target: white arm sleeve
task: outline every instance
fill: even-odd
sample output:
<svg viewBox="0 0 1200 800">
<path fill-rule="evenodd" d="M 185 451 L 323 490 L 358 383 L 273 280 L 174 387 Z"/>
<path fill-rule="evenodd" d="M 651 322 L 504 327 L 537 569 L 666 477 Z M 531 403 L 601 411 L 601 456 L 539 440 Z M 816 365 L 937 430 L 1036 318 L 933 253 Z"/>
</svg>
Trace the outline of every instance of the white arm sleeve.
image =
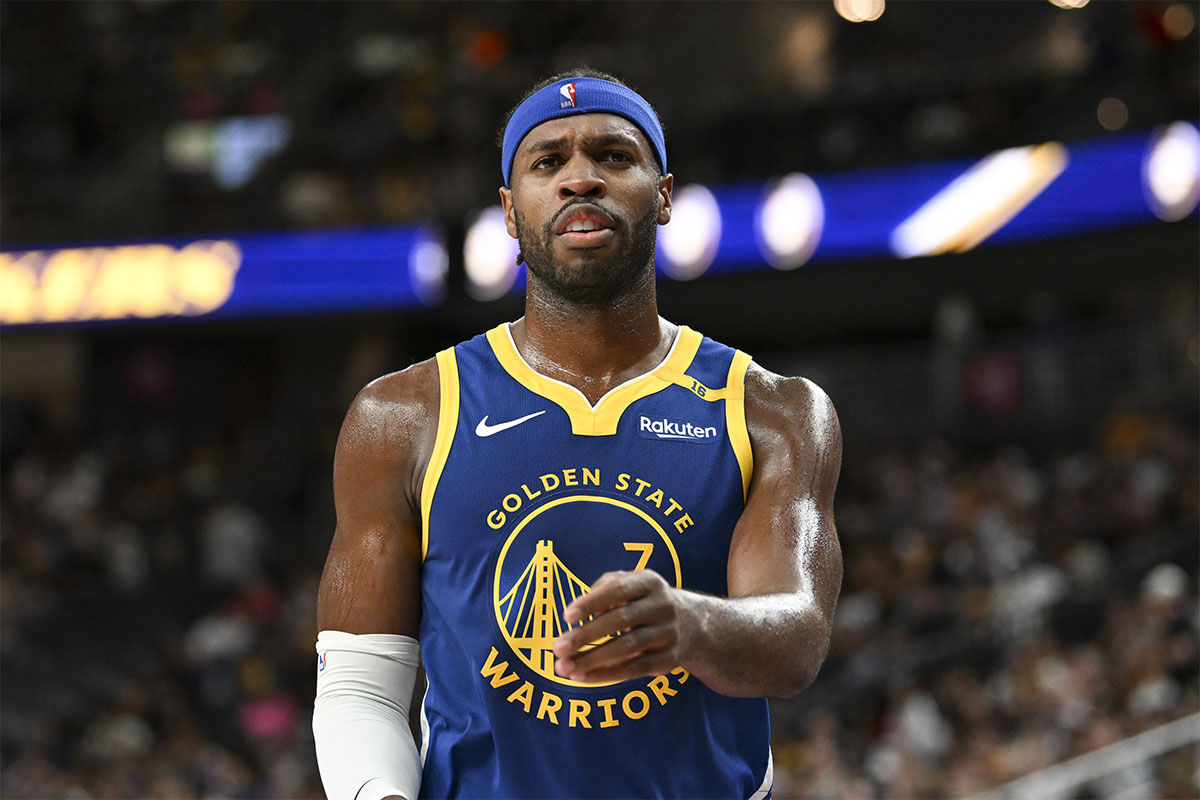
<svg viewBox="0 0 1200 800">
<path fill-rule="evenodd" d="M 415 800 L 422 780 L 420 757 L 408 723 L 409 706 L 420 662 L 418 641 L 406 636 L 387 634 L 351 634 L 338 631 L 321 631 L 317 638 L 318 668 L 313 727 L 319 771 L 329 800 L 376 800 L 393 795 Z"/>
</svg>

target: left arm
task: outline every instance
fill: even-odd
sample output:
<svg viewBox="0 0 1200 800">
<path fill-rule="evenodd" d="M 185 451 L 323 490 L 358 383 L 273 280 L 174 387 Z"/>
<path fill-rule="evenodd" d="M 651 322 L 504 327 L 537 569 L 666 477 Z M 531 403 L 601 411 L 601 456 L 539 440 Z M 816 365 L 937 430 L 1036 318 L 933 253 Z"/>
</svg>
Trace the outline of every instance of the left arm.
<svg viewBox="0 0 1200 800">
<path fill-rule="evenodd" d="M 733 532 L 728 564 L 727 599 L 674 588 L 652 570 L 606 573 L 564 611 L 570 625 L 591 617 L 590 621 L 563 634 L 553 645 L 558 673 L 582 682 L 616 681 L 666 673 L 680 664 L 714 690 L 732 696 L 793 696 L 814 680 L 828 649 L 834 611 L 841 584 L 842 559 L 835 528 L 833 500 L 841 463 L 841 434 L 835 410 L 823 390 L 803 378 L 783 378 L 752 364 L 746 376 L 746 415 L 754 456 L 754 471 L 746 506 Z M 600 646 L 581 652 L 585 644 L 618 632 L 624 632 Z"/>
</svg>

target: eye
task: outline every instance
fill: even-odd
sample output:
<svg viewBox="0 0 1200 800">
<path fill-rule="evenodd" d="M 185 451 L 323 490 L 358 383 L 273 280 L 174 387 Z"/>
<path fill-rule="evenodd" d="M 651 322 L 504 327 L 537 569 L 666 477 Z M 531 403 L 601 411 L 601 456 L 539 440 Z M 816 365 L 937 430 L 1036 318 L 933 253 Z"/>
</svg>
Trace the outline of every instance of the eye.
<svg viewBox="0 0 1200 800">
<path fill-rule="evenodd" d="M 627 163 L 632 161 L 631 157 L 626 153 L 622 151 L 608 151 L 602 155 L 603 160 L 620 163 Z"/>
<path fill-rule="evenodd" d="M 547 155 L 536 160 L 532 165 L 531 169 L 545 169 L 557 166 L 561 163 L 561 159 L 555 155 Z"/>
</svg>

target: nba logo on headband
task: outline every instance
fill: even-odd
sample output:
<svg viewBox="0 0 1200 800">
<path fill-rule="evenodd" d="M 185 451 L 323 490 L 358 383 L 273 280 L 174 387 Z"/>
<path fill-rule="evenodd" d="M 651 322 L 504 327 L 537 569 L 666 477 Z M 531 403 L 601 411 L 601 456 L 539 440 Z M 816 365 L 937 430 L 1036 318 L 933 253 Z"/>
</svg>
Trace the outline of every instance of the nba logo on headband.
<svg viewBox="0 0 1200 800">
<path fill-rule="evenodd" d="M 547 85 L 525 98 L 511 114 L 502 138 L 501 153 L 501 169 L 505 185 L 510 187 L 515 154 L 520 143 L 535 127 L 550 120 L 579 114 L 606 113 L 622 116 L 638 127 L 646 137 L 663 175 L 667 170 L 665 142 L 662 127 L 652 107 L 635 91 L 619 83 L 585 76 L 576 76 Z"/>
</svg>

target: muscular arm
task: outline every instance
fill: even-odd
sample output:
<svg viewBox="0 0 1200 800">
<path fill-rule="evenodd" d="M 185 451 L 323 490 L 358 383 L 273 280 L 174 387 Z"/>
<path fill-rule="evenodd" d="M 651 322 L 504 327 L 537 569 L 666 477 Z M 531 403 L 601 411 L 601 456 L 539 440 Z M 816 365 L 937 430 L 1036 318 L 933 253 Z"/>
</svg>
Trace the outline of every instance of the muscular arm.
<svg viewBox="0 0 1200 800">
<path fill-rule="evenodd" d="M 436 362 L 429 361 L 375 381 L 361 392 L 346 415 L 334 458 L 334 493 L 338 523 L 319 588 L 318 613 L 320 664 L 313 720 L 317 759 L 325 789 L 331 800 L 372 800 L 416 797 L 419 790 L 421 766 L 415 740 L 409 729 L 408 713 L 420 663 L 418 645 L 404 637 L 416 637 L 419 628 L 420 485 L 436 433 L 438 387 Z"/>
<path fill-rule="evenodd" d="M 417 636 L 420 619 L 419 575 L 421 556 L 420 489 L 435 437 L 438 414 L 438 380 L 436 362 L 429 360 L 372 382 L 356 397 L 344 421 L 334 457 L 334 497 L 337 525 L 321 581 L 318 599 L 318 628 L 357 634 L 384 633 Z"/>
<path fill-rule="evenodd" d="M 827 651 L 842 574 L 842 560 L 834 523 L 833 499 L 841 463 L 841 433 L 831 401 L 816 385 L 802 378 L 782 378 L 752 365 L 746 377 L 746 412 L 755 465 L 746 507 L 734 530 L 728 562 L 728 599 L 673 588 L 651 571 L 607 573 L 564 612 L 571 624 L 591 616 L 590 622 L 563 635 L 555 644 L 559 672 L 581 682 L 612 681 L 663 673 L 681 664 L 715 691 L 734 696 L 791 696 L 808 686 L 815 677 Z M 620 630 L 626 633 L 583 653 L 583 645 Z"/>
</svg>

